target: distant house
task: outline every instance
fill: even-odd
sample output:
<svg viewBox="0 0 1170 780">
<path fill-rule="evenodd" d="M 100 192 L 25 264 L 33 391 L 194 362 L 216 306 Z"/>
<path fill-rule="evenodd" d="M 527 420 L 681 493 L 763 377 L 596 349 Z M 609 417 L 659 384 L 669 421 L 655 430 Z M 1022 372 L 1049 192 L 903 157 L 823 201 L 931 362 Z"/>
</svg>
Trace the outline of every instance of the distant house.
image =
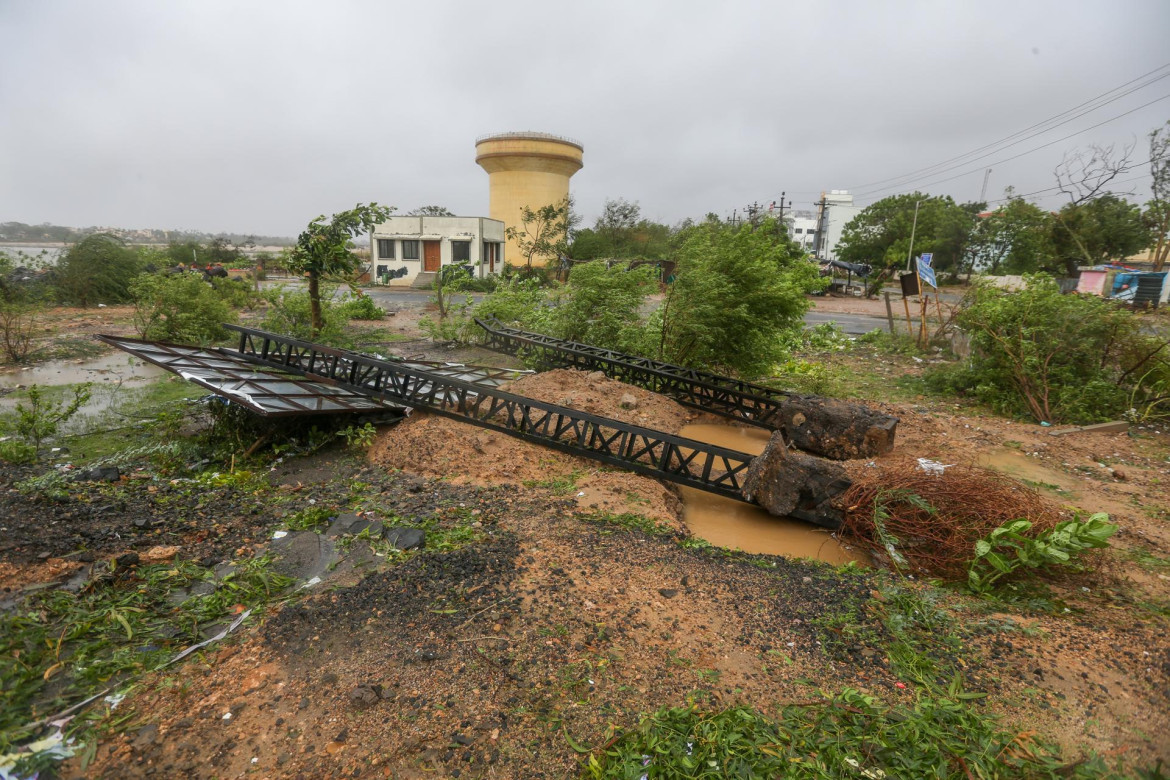
<svg viewBox="0 0 1170 780">
<path fill-rule="evenodd" d="M 813 213 L 802 211 L 785 213 L 783 220 L 790 238 L 806 252 L 811 254 L 815 244 L 818 221 Z"/>
<path fill-rule="evenodd" d="M 503 271 L 505 226 L 502 221 L 481 217 L 395 216 L 376 226 L 371 234 L 370 279 L 373 283 L 408 287 L 422 274 L 437 273 L 441 267 L 453 265 L 467 267 L 473 276 L 480 278 Z"/>
</svg>

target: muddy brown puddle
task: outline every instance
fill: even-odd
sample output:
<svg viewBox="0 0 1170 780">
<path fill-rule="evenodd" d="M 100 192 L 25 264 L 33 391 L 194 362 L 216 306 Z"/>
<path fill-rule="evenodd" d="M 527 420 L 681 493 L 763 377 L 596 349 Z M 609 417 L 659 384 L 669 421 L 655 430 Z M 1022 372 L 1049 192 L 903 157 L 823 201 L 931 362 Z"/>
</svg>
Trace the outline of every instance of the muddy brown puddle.
<svg viewBox="0 0 1170 780">
<path fill-rule="evenodd" d="M 866 562 L 860 551 L 844 546 L 826 530 L 804 522 L 776 517 L 758 507 L 691 488 L 680 487 L 684 505 L 684 520 L 691 533 L 717 546 L 733 549 L 738 548 L 748 553 L 778 554 L 822 560 L 834 564 L 842 564 L 851 561 Z M 771 435 L 767 430 L 715 424 L 691 424 L 683 427 L 677 435 L 754 455 L 761 454 Z"/>
</svg>

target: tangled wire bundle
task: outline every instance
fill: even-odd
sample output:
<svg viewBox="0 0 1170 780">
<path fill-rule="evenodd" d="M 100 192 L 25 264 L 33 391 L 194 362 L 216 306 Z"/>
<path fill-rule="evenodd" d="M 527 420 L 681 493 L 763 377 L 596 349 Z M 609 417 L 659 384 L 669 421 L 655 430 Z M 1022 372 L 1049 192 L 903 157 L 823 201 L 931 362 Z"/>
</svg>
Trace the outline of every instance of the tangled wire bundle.
<svg viewBox="0 0 1170 780">
<path fill-rule="evenodd" d="M 911 572 L 951 579 L 966 578 L 967 563 L 972 559 L 975 542 L 1012 520 L 1024 518 L 1034 523 L 1030 533 L 1039 534 L 1049 530 L 1062 519 L 1060 511 L 1043 499 L 1035 489 L 997 472 L 972 465 L 954 465 L 941 474 L 927 474 L 914 459 L 897 459 L 853 472 L 854 484 L 841 500 L 846 509 L 841 534 L 872 550 L 879 559 L 889 559 L 891 547 L 906 560 L 902 567 Z"/>
</svg>

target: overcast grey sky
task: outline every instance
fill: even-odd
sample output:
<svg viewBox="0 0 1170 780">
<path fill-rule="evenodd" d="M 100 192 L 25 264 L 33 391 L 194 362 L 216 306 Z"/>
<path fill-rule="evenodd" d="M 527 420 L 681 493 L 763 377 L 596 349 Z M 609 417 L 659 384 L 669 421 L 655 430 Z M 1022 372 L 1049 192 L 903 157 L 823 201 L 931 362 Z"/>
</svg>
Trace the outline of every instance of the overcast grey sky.
<svg viewBox="0 0 1170 780">
<path fill-rule="evenodd" d="M 488 213 L 488 176 L 474 164 L 474 138 L 505 130 L 538 130 L 574 137 L 585 147 L 585 167 L 571 183 L 580 209 L 590 223 L 608 196 L 639 201 L 646 216 L 670 222 L 775 199 L 786 189 L 798 208 L 809 208 L 822 189 L 851 188 L 862 202 L 976 169 L 973 173 L 923 188 L 961 200 L 978 199 L 985 164 L 992 167 L 988 198 L 1000 197 L 1009 183 L 1023 194 L 1053 186 L 1052 169 L 1076 145 L 1137 140 L 1136 160 L 1146 160 L 1146 133 L 1170 118 L 1170 98 L 1015 160 L 997 162 L 1170 95 L 1168 76 L 1070 123 L 983 159 L 901 186 L 883 181 L 987 145 L 1170 63 L 1168 0 L 768 3 L 666 2 L 241 2 L 0 0 L 0 221 L 193 229 L 295 235 L 310 218 L 372 200 L 404 209 L 440 203 L 463 215 Z M 1123 185 L 1145 199 L 1145 179 Z M 1060 198 L 1041 192 L 1041 205 L 1058 206 Z"/>
</svg>

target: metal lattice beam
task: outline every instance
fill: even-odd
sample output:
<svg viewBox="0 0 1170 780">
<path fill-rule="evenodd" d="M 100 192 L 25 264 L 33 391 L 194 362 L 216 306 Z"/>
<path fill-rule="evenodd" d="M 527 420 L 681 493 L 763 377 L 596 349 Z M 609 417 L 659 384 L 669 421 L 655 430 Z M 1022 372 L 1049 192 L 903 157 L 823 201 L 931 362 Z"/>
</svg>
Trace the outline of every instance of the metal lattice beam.
<svg viewBox="0 0 1170 780">
<path fill-rule="evenodd" d="M 772 430 L 779 428 L 778 412 L 781 405 L 791 394 L 756 384 L 711 373 L 508 327 L 494 319 L 487 321 L 476 318 L 475 322 L 487 333 L 484 347 L 511 355 L 523 354 L 545 368 L 570 368 L 585 371 L 601 371 L 611 378 L 665 395 L 686 406 L 721 415 L 748 424 Z"/>
<path fill-rule="evenodd" d="M 240 326 L 227 326 L 240 334 L 237 356 L 255 364 L 299 373 L 314 381 L 321 381 L 374 398 L 384 403 L 404 405 L 425 410 L 639 473 L 744 501 L 742 483 L 752 455 L 509 393 L 487 383 L 477 383 L 403 362 L 389 361 Z"/>
<path fill-rule="evenodd" d="M 295 374 L 256 366 L 232 352 L 99 334 L 98 339 L 145 361 L 161 367 L 256 413 L 267 416 L 289 416 L 336 413 L 368 413 L 402 408 L 378 402 L 364 394 L 353 392 L 325 382 L 308 380 Z"/>
</svg>

